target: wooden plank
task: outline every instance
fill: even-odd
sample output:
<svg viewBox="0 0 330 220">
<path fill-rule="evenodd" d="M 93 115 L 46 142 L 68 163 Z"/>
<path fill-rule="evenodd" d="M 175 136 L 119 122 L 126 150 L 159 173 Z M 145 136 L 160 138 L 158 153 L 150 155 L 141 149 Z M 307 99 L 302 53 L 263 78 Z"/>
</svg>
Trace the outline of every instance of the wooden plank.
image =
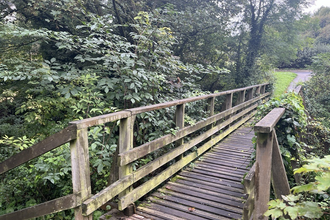
<svg viewBox="0 0 330 220">
<path fill-rule="evenodd" d="M 88 139 L 88 133 L 87 128 L 77 130 L 77 139 L 70 142 L 70 146 L 71 156 L 72 176 L 72 180 L 73 192 L 75 194 L 80 194 L 80 199 L 83 201 L 87 199 L 91 196 L 91 189 L 89 160 Z M 75 220 L 92 220 L 93 216 L 92 215 L 88 216 L 83 216 L 81 206 L 75 208 Z"/>
<path fill-rule="evenodd" d="M 220 216 L 231 218 L 240 219 L 241 215 L 227 210 L 212 206 L 207 205 L 204 203 L 208 201 L 204 199 L 204 201 L 200 203 L 195 200 L 190 200 L 185 198 L 177 197 L 171 195 L 167 195 L 157 192 L 152 195 L 153 196 L 162 200 L 163 200 L 171 202 L 175 204 L 181 204 L 187 207 L 188 207 L 187 212 L 188 210 L 189 212 L 189 207 L 193 207 L 195 211 L 196 210 L 203 211 L 202 215 L 204 215 L 206 219 L 207 218 L 212 219 L 217 219 L 221 218 Z M 153 198 L 151 196 L 151 202 Z M 157 200 L 154 202 L 157 203 Z M 204 213 L 208 213 L 209 214 L 204 214 Z"/>
<path fill-rule="evenodd" d="M 4 161 L 0 163 L 0 174 L 4 173 L 16 167 L 50 151 L 76 138 L 76 127 L 71 125 L 56 133 L 48 137 L 42 141 L 16 154 Z"/>
<path fill-rule="evenodd" d="M 262 219 L 267 220 L 268 218 L 263 215 L 268 209 L 268 204 L 270 195 L 271 167 L 273 143 L 274 133 L 257 133 L 257 139 L 256 160 L 255 183 L 256 190 L 255 193 L 255 204 L 254 219 Z"/>
<path fill-rule="evenodd" d="M 161 196 L 159 193 L 154 195 L 159 195 L 159 197 L 149 197 L 149 200 L 154 203 L 164 206 L 180 210 L 181 211 L 187 213 L 185 214 L 190 214 L 194 215 L 194 218 L 189 218 L 192 219 L 199 219 L 203 220 L 208 219 L 214 220 L 221 219 L 228 219 L 232 216 L 227 216 L 228 214 L 231 215 L 236 215 L 232 213 L 225 213 L 225 211 L 212 207 L 210 207 L 196 203 L 197 202 L 188 201 L 180 198 L 176 198 L 165 196 Z M 190 207 L 194 207 L 194 211 L 189 211 Z M 214 212 L 218 212 L 218 215 L 213 214 Z M 228 218 L 224 218 L 223 216 L 227 217 Z M 184 216 L 187 217 L 189 216 Z"/>
<path fill-rule="evenodd" d="M 242 208 L 243 206 L 243 199 L 232 196 L 225 195 L 222 193 L 214 192 L 207 190 L 192 187 L 176 183 L 170 182 L 169 182 L 167 187 L 166 188 L 166 189 L 171 190 L 178 192 L 182 192 L 188 195 L 191 195 L 199 193 L 199 195 L 208 200 L 209 198 L 210 197 L 215 198 L 213 197 L 217 198 L 218 202 L 232 206 L 238 208 Z"/>
<path fill-rule="evenodd" d="M 70 122 L 69 124 L 74 125 L 78 128 L 76 129 L 81 129 L 97 125 L 104 124 L 109 122 L 113 122 L 121 119 L 129 117 L 132 115 L 130 111 L 129 110 L 125 110 L 123 111 L 117 112 L 103 115 L 95 117 Z"/>
<path fill-rule="evenodd" d="M 285 108 L 275 108 L 270 112 L 263 118 L 254 126 L 254 130 L 255 132 L 266 133 L 270 133 L 273 129 L 284 113 L 285 112 Z"/>
<path fill-rule="evenodd" d="M 281 195 L 286 195 L 290 194 L 290 188 L 287 177 L 285 168 L 283 163 L 282 158 L 277 139 L 275 131 L 273 130 L 274 139 L 273 142 L 273 146 L 272 167 L 272 172 L 271 170 L 272 176 L 272 183 L 276 198 L 282 198 Z"/>
<path fill-rule="evenodd" d="M 201 180 L 197 178 L 194 178 L 194 176 L 190 177 L 186 177 L 180 174 L 177 176 L 177 180 L 175 182 L 180 180 L 185 181 L 187 181 L 193 183 L 202 184 L 206 186 L 216 187 L 216 188 L 225 190 L 234 195 L 243 195 L 243 191 L 240 189 L 233 187 L 226 186 L 225 184 L 219 184 L 219 180 L 218 178 L 216 182 L 212 181 L 208 181 L 207 179 Z M 244 175 L 243 173 L 242 177 Z"/>
<path fill-rule="evenodd" d="M 49 214 L 55 213 L 69 209 L 77 207 L 80 204 L 79 199 L 76 195 L 72 194 L 59 198 L 43 203 L 11 213 L 3 215 L 0 216 L 0 220 L 21 220 L 34 218 L 43 216 Z"/>
<path fill-rule="evenodd" d="M 212 186 L 202 183 L 198 183 L 193 181 L 187 180 L 177 179 L 175 182 L 183 185 L 190 186 L 195 188 L 202 189 L 214 192 L 217 192 L 226 195 L 238 197 L 243 197 L 243 194 L 241 193 L 229 190 L 229 188 L 225 189 L 222 187 L 218 187 L 222 185 L 216 186 Z M 244 176 L 242 175 L 241 175 L 242 177 Z"/>
<path fill-rule="evenodd" d="M 127 205 L 134 202 L 149 192 L 181 169 L 189 163 L 198 157 L 215 144 L 231 133 L 248 120 L 256 113 L 254 112 L 248 116 L 242 119 L 236 123 L 231 127 L 219 135 L 207 142 L 199 148 L 198 148 L 196 152 L 193 152 L 184 157 L 179 161 L 172 165 L 168 168 L 147 182 L 140 186 L 135 189 L 131 192 L 125 196 L 121 197 L 119 203 L 119 210 L 122 210 L 127 207 Z"/>
<path fill-rule="evenodd" d="M 149 214 L 155 215 L 158 217 L 165 218 L 163 219 L 170 220 L 185 220 L 190 219 L 188 220 L 193 220 L 195 216 L 194 216 L 190 214 L 186 214 L 185 212 L 179 211 L 179 210 L 166 207 L 157 204 L 149 203 L 144 206 L 146 207 L 139 207 L 138 210 L 140 210 Z"/>
<path fill-rule="evenodd" d="M 169 190 L 162 188 L 158 190 L 159 192 L 164 194 L 167 195 L 174 196 L 178 198 L 182 198 L 188 200 L 197 202 L 201 204 L 204 204 L 209 206 L 214 207 L 221 209 L 226 210 L 233 213 L 237 213 L 239 214 L 243 211 L 239 208 L 238 208 L 230 206 L 217 202 L 211 201 L 204 197 L 200 198 L 193 195 L 184 194 L 182 193 L 176 192 L 172 190 Z"/>
<path fill-rule="evenodd" d="M 218 114 L 210 117 L 203 121 L 201 121 L 192 126 L 181 129 L 177 132 L 175 136 L 171 134 L 162 137 L 155 140 L 142 145 L 124 153 L 121 153 L 119 156 L 120 165 L 125 165 L 134 161 L 144 156 L 173 142 L 182 138 L 183 137 L 196 131 L 221 119 L 247 106 L 269 95 L 269 93 L 259 97 L 241 104 L 234 107 Z M 254 108 L 259 104 L 255 104 L 247 109 L 252 109 Z"/>
<path fill-rule="evenodd" d="M 181 172 L 180 175 L 189 178 L 191 178 L 203 181 L 217 184 L 221 184 L 228 187 L 232 187 L 234 189 L 231 189 L 239 192 L 243 192 L 243 185 L 239 183 L 233 184 L 234 183 L 226 180 L 220 180 L 219 178 L 211 177 L 213 176 L 208 176 L 204 174 L 195 173 L 191 172 Z"/>
</svg>

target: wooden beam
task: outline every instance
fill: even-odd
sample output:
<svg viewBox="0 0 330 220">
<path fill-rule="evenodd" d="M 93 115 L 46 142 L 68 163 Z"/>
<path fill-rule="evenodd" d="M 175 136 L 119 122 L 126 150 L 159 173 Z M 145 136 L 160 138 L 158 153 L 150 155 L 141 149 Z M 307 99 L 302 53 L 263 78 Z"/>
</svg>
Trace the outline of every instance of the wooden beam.
<svg viewBox="0 0 330 220">
<path fill-rule="evenodd" d="M 76 194 L 80 194 L 80 200 L 83 201 L 91 197 L 90 169 L 88 143 L 88 132 L 87 128 L 77 130 L 77 139 L 71 142 L 70 146 L 71 152 L 72 179 L 73 193 Z M 84 217 L 82 211 L 81 206 L 75 209 L 75 220 L 92 220 L 92 215 Z"/>
<path fill-rule="evenodd" d="M 0 163 L 0 174 L 4 173 L 35 158 L 40 156 L 66 143 L 76 138 L 76 127 L 71 125 L 56 133 L 48 137 L 42 141 L 16 154 L 4 161 Z"/>
<path fill-rule="evenodd" d="M 285 112 L 285 108 L 275 108 L 270 112 L 263 118 L 254 126 L 254 130 L 255 132 L 266 133 L 270 133 L 273 129 L 284 113 Z"/>
<path fill-rule="evenodd" d="M 283 162 L 277 139 L 275 131 L 273 129 L 273 134 L 274 138 L 273 142 L 273 146 L 272 167 L 272 183 L 276 198 L 282 199 L 281 195 L 286 195 L 290 194 L 290 188 L 287 177 L 285 168 Z"/>
<path fill-rule="evenodd" d="M 273 132 L 271 133 L 257 133 L 257 137 L 256 160 L 255 183 L 256 190 L 255 193 L 255 200 L 254 202 L 255 206 L 254 215 L 253 219 L 260 219 L 267 220 L 268 218 L 263 215 L 268 209 L 267 203 L 269 202 L 270 192 L 271 170 L 272 155 L 274 134 Z"/>
<path fill-rule="evenodd" d="M 93 126 L 103 124 L 110 122 L 116 121 L 121 119 L 126 118 L 131 116 L 131 112 L 129 110 L 125 110 L 123 111 L 117 112 L 94 117 L 81 120 L 73 121 L 68 124 L 74 125 L 79 129 L 87 128 Z"/>
<path fill-rule="evenodd" d="M 268 85 L 270 83 L 264 83 L 266 84 L 261 84 L 247 87 L 231 90 L 221 92 L 212 94 L 195 97 L 168 102 L 154 105 L 141 107 L 131 109 L 129 110 L 133 113 L 131 114 L 134 115 L 141 113 L 169 107 L 187 103 L 196 101 L 210 98 L 215 97 L 226 95 L 232 93 L 240 92 L 241 91 L 255 88 L 256 87 L 264 85 Z"/>
<path fill-rule="evenodd" d="M 80 200 L 79 202 L 79 197 L 73 194 L 72 194 L 65 196 L 30 207 L 11 213 L 3 215 L 0 216 L 0 220 L 22 220 L 34 218 L 43 216 L 49 214 L 55 213 L 69 209 L 79 206 Z"/>
</svg>

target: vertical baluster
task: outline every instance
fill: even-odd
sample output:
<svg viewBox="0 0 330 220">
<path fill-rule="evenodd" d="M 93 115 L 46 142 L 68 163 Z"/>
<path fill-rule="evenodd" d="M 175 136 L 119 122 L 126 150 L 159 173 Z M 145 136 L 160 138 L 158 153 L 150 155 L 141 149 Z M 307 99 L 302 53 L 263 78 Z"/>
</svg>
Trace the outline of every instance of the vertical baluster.
<svg viewBox="0 0 330 220">
<path fill-rule="evenodd" d="M 73 193 L 79 195 L 80 193 L 80 200 L 83 201 L 87 199 L 91 196 L 90 168 L 89 160 L 88 139 L 88 128 L 77 129 L 77 139 L 70 142 L 71 157 L 72 173 L 72 177 Z M 88 216 L 83 216 L 81 206 L 75 209 L 75 220 L 93 220 L 92 214 Z"/>
<path fill-rule="evenodd" d="M 125 118 L 120 120 L 119 135 L 119 154 L 131 150 L 133 147 L 133 139 L 134 127 L 134 123 L 136 116 L 130 116 L 132 117 Z M 132 173 L 133 171 L 131 163 L 126 165 L 122 166 L 119 167 L 119 179 L 120 179 Z M 132 201 L 132 204 L 127 207 L 124 211 L 125 215 L 129 216 L 134 214 L 135 210 L 134 205 L 134 201 Z M 119 197 L 121 197 L 127 194 L 132 191 L 132 186 L 131 186 L 125 190 L 121 193 L 120 192 Z M 121 207 L 118 208 L 121 210 Z"/>
<path fill-rule="evenodd" d="M 245 96 L 246 90 L 244 90 L 239 92 L 238 93 L 238 98 L 236 102 L 236 105 L 243 103 L 245 100 Z"/>
</svg>

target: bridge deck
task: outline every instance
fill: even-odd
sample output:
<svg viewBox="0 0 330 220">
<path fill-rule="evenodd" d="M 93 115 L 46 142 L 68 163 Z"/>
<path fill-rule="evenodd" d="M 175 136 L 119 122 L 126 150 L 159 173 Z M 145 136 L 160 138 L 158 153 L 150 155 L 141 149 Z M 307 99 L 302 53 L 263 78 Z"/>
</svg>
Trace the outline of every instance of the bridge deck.
<svg viewBox="0 0 330 220">
<path fill-rule="evenodd" d="M 185 219 L 194 220 L 217 219 L 241 219 L 243 211 L 245 196 L 242 183 L 243 176 L 248 170 L 246 167 L 250 161 L 251 152 L 253 152 L 253 145 L 251 140 L 254 135 L 252 128 L 243 127 L 237 130 L 217 145 L 210 151 L 205 154 L 196 162 L 194 167 L 190 169 L 186 169 L 180 173 L 163 187 L 159 189 L 150 196 L 141 204 L 137 208 L 137 214 L 126 219 L 130 220 L 147 219 L 162 220 L 166 219 L 170 220 Z"/>
</svg>

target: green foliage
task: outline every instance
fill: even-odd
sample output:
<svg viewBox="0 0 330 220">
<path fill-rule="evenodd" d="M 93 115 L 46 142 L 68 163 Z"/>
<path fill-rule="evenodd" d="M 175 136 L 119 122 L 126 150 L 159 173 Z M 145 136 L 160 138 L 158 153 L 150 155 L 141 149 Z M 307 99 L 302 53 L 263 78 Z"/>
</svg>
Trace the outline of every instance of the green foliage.
<svg viewBox="0 0 330 220">
<path fill-rule="evenodd" d="M 307 175 L 312 173 L 314 177 L 314 182 L 313 180 L 306 184 L 299 185 L 292 188 L 293 193 L 298 195 L 291 194 L 286 196 L 282 196 L 282 199 L 271 200 L 268 204 L 270 209 L 265 213 L 265 216 L 270 216 L 273 218 L 286 219 L 285 217 L 289 216 L 291 220 L 292 219 L 296 219 L 297 217 L 316 218 L 328 219 L 329 215 L 329 210 L 330 200 L 328 195 L 330 187 L 330 156 L 328 155 L 321 159 L 317 158 L 306 160 L 307 164 L 305 164 L 300 168 L 295 170 L 295 174 L 296 173 Z"/>
<path fill-rule="evenodd" d="M 330 127 L 330 94 L 330 76 L 329 78 L 330 70 L 330 64 L 329 60 L 330 56 L 330 53 L 324 53 L 326 54 L 321 54 L 315 57 L 312 65 L 311 66 L 314 73 L 309 81 L 305 83 L 304 90 L 305 99 L 306 107 L 313 118 L 317 118 L 321 121 L 324 126 Z"/>
<path fill-rule="evenodd" d="M 273 98 L 264 104 L 258 107 L 258 111 L 256 115 L 256 121 L 258 121 L 275 108 L 281 107 L 286 109 L 284 114 L 279 121 L 275 127 L 278 141 L 282 156 L 284 164 L 285 165 L 289 181 L 293 179 L 293 170 L 292 166 L 291 161 L 299 161 L 305 158 L 304 148 L 305 144 L 301 141 L 299 137 L 301 132 L 306 128 L 307 124 L 307 118 L 301 97 L 293 92 L 289 92 L 284 94 L 279 97 Z M 293 184 L 293 181 L 290 183 Z"/>
</svg>

